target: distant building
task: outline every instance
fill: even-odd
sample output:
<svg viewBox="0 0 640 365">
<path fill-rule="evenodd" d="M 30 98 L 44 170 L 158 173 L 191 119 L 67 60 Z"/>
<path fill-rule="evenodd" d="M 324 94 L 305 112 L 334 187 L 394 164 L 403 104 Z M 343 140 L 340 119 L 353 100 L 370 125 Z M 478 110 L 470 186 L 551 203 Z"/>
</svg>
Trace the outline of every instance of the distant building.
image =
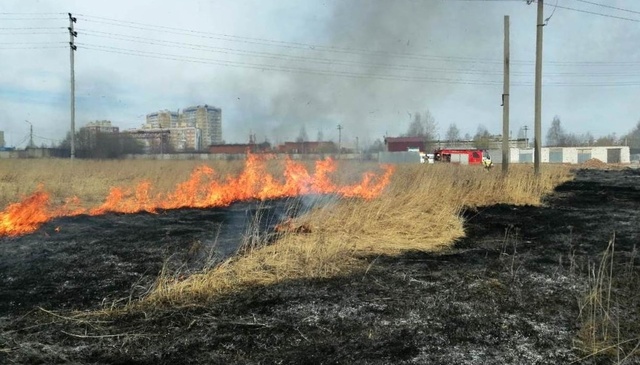
<svg viewBox="0 0 640 365">
<path fill-rule="evenodd" d="M 143 129 L 163 129 L 174 128 L 178 127 L 179 120 L 179 116 L 178 112 L 174 112 L 167 109 L 155 112 L 146 115 L 146 122 L 143 126 Z"/>
<path fill-rule="evenodd" d="M 101 120 L 99 121 L 92 121 L 88 123 L 84 126 L 79 129 L 84 130 L 82 129 L 95 133 L 99 132 L 104 133 L 119 133 L 119 128 L 112 125 L 111 121 L 105 120 Z"/>
<path fill-rule="evenodd" d="M 0 148 L 1 148 L 5 147 L 4 132 L 5 131 L 0 131 Z"/>
<path fill-rule="evenodd" d="M 630 150 L 628 146 L 595 146 L 593 147 L 542 147 L 540 157 L 542 163 L 573 164 L 582 164 L 592 159 L 596 159 L 604 163 L 617 164 L 627 164 L 631 162 Z M 513 163 L 533 163 L 534 159 L 534 148 L 512 148 L 509 149 L 509 160 Z M 501 163 L 502 159 L 501 150 L 497 149 L 488 151 L 491 156 L 494 163 Z"/>
<path fill-rule="evenodd" d="M 436 140 L 428 141 L 423 137 L 385 137 L 384 140 L 386 152 L 402 152 L 417 148 L 420 152 L 430 153 L 432 148 L 451 148 L 462 149 L 475 148 L 477 142 L 472 140 L 468 141 L 459 140 L 455 141 Z M 528 148 L 528 139 L 516 139 L 514 140 L 509 140 L 509 148 Z M 500 149 L 502 146 L 502 141 L 500 136 L 496 136 L 485 142 L 488 145 L 489 149 Z"/>
<path fill-rule="evenodd" d="M 128 130 L 121 132 L 128 135 L 134 139 L 141 142 L 144 147 L 146 153 L 162 153 L 179 152 L 200 150 L 202 147 L 200 144 L 201 139 L 200 130 L 194 127 L 176 127 L 178 128 L 156 129 L 145 128 Z"/>
<path fill-rule="evenodd" d="M 335 143 L 331 141 L 305 141 L 301 142 L 286 142 L 276 148 L 279 153 L 296 154 L 307 154 L 330 153 L 334 153 L 338 151 L 338 149 Z"/>
<path fill-rule="evenodd" d="M 179 152 L 192 150 L 194 151 L 202 149 L 201 140 L 201 130 L 197 128 L 193 127 L 177 127 L 173 128 L 169 128 L 169 142 L 174 150 Z"/>
<path fill-rule="evenodd" d="M 179 127 L 193 127 L 198 128 L 201 132 L 201 137 L 200 146 L 204 147 L 212 145 L 221 144 L 222 140 L 221 109 L 211 106 L 205 104 L 203 107 L 202 105 L 188 107 L 182 110 L 179 119 Z"/>
<path fill-rule="evenodd" d="M 252 153 L 256 153 L 269 152 L 271 148 L 270 142 L 265 142 L 257 144 L 255 143 L 241 144 L 227 144 L 209 145 L 209 153 L 216 154 L 244 154 L 248 152 Z"/>
</svg>

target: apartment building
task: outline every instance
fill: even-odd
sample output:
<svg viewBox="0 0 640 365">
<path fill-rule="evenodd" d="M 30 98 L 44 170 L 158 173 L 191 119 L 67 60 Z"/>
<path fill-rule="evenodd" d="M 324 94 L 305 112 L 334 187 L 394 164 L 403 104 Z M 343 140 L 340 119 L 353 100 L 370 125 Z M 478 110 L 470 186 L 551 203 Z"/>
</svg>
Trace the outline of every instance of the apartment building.
<svg viewBox="0 0 640 365">
<path fill-rule="evenodd" d="M 201 138 L 200 145 L 202 148 L 206 148 L 211 145 L 222 143 L 221 113 L 221 109 L 206 104 L 204 105 L 191 106 L 183 109 L 180 115 L 179 127 L 194 127 L 199 129 L 201 133 L 200 138 Z"/>
</svg>

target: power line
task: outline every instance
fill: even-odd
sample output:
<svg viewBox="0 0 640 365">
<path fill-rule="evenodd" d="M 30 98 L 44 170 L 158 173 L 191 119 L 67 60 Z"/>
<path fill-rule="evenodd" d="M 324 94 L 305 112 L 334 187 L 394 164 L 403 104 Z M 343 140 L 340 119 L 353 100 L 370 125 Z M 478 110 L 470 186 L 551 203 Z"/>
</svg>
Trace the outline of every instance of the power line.
<svg viewBox="0 0 640 365">
<path fill-rule="evenodd" d="M 288 67 L 243 62 L 229 61 L 196 57 L 190 57 L 163 53 L 126 49 L 114 47 L 110 47 L 79 43 L 78 45 L 86 49 L 106 52 L 132 55 L 152 58 L 200 63 L 260 70 L 279 71 L 297 73 L 301 73 L 324 76 L 340 76 L 354 78 L 405 81 L 445 83 L 480 85 L 501 85 L 501 83 L 496 81 L 472 80 L 439 78 L 431 77 L 412 77 L 390 74 L 382 75 L 358 73 L 332 70 L 323 70 L 286 66 Z"/>
<path fill-rule="evenodd" d="M 0 45 L 42 45 L 61 44 L 65 44 L 68 42 L 0 42 Z"/>
<path fill-rule="evenodd" d="M 556 5 L 557 8 L 584 13 L 594 15 L 611 18 L 628 21 L 636 22 L 640 22 L 640 19 L 629 18 L 625 17 L 608 14 L 600 13 L 598 12 L 581 9 L 559 5 Z M 553 5 L 548 5 L 551 6 Z"/>
<path fill-rule="evenodd" d="M 598 6 L 610 9 L 626 12 L 636 14 L 640 14 L 640 11 L 637 11 L 618 7 L 599 3 L 594 2 L 586 0 L 574 0 L 576 1 L 596 6 Z"/>
<path fill-rule="evenodd" d="M 431 67 L 401 64 L 378 63 L 346 60 L 312 57 L 296 56 L 274 53 L 242 50 L 230 48 L 209 46 L 197 44 L 161 40 L 149 38 L 95 31 L 83 30 L 81 34 L 89 36 L 120 40 L 151 45 L 168 46 L 185 49 L 189 49 L 213 52 L 218 53 L 245 56 L 255 56 L 265 58 L 294 61 L 302 61 L 329 65 L 358 66 L 384 67 L 393 69 L 404 70 L 412 70 L 421 71 L 469 73 L 474 74 L 501 74 L 501 71 L 452 69 L 436 68 Z"/>
<path fill-rule="evenodd" d="M 66 15 L 66 13 L 56 13 L 38 12 L 0 12 L 0 15 L 27 15 L 31 16 L 38 15 Z"/>
<path fill-rule="evenodd" d="M 217 33 L 205 32 L 187 29 L 147 24 L 81 14 L 80 16 L 86 17 L 85 21 L 127 28 L 201 38 L 236 42 L 260 45 L 273 46 L 290 49 L 296 49 L 319 52 L 323 51 L 337 53 L 372 56 L 395 56 L 409 59 L 450 62 L 486 64 L 498 66 L 502 66 L 502 60 L 489 58 L 442 56 L 405 52 L 399 53 L 343 47 L 336 47 L 297 42 L 290 42 L 261 38 L 256 38 Z M 639 62 L 591 61 L 545 61 L 545 64 L 562 66 L 567 65 L 573 66 L 599 64 L 633 64 Z M 511 65 L 532 65 L 534 61 L 520 60 L 511 60 Z M 101 33 L 94 30 L 83 30 L 88 32 Z M 109 34 L 109 32 L 102 32 L 102 34 Z M 525 0 L 513 0 L 522 2 Z M 119 33 L 118 36 L 126 36 Z M 241 51 L 245 52 L 256 52 L 254 51 Z"/>
<path fill-rule="evenodd" d="M 380 51 L 354 48 L 330 46 L 297 42 L 290 42 L 263 38 L 259 38 L 240 36 L 218 33 L 206 32 L 180 28 L 148 24 L 87 15 L 78 14 L 85 17 L 84 21 L 134 29 L 159 32 L 173 34 L 228 41 L 242 42 L 242 43 L 282 47 L 292 49 L 300 49 L 310 51 L 321 51 L 361 55 L 376 56 L 399 56 L 407 58 L 420 59 L 427 59 L 448 61 L 481 63 L 482 62 L 499 64 L 503 61 L 493 59 L 466 57 L 457 57 L 435 56 L 426 54 Z"/>
<path fill-rule="evenodd" d="M 15 21 L 34 20 L 61 20 L 64 18 L 60 17 L 29 17 L 13 18 L 9 18 L 2 16 L 0 16 L 0 20 L 5 21 Z"/>
<path fill-rule="evenodd" d="M 65 48 L 66 50 L 66 46 L 27 46 L 23 47 L 17 46 L 15 47 L 0 47 L 0 49 L 6 50 L 9 49 L 60 49 Z"/>
<path fill-rule="evenodd" d="M 56 32 L 6 32 L 0 31 L 0 36 L 9 35 L 59 35 L 62 33 Z"/>
<path fill-rule="evenodd" d="M 157 59 L 226 66 L 248 69 L 279 71 L 291 73 L 301 73 L 322 76 L 334 76 L 361 79 L 372 79 L 388 81 L 402 81 L 431 83 L 454 84 L 476 85 L 487 86 L 497 86 L 501 85 L 501 81 L 485 80 L 471 80 L 444 78 L 428 77 L 414 77 L 388 74 L 384 75 L 367 74 L 359 73 L 330 70 L 321 70 L 293 67 L 285 67 L 210 59 L 205 58 L 181 56 L 156 52 L 152 52 L 135 50 L 86 44 L 79 44 L 84 49 L 109 53 L 129 55 Z M 617 87 L 640 86 L 640 80 L 636 81 L 604 82 L 581 82 L 577 83 L 563 82 L 555 82 L 545 83 L 544 87 Z M 512 86 L 532 86 L 532 83 L 526 83 L 512 83 Z"/>
<path fill-rule="evenodd" d="M 405 71 L 438 72 L 444 72 L 475 75 L 502 75 L 502 71 L 497 70 L 475 69 L 462 69 L 440 68 L 400 64 L 376 63 L 323 58 L 285 55 L 284 54 L 250 51 L 221 47 L 215 47 L 191 43 L 178 42 L 106 32 L 87 30 L 83 30 L 82 34 L 89 36 L 126 41 L 143 44 L 163 46 L 212 52 L 216 53 L 229 54 L 243 56 L 254 56 L 271 59 L 294 61 L 301 61 L 333 66 L 335 65 L 350 66 L 384 67 L 390 69 Z M 612 76 L 633 76 L 639 74 L 621 73 L 601 73 L 591 72 L 587 73 L 561 72 L 553 73 L 547 73 L 548 76 L 565 76 L 586 77 L 593 76 L 597 77 Z M 517 76 L 528 76 L 534 73 L 530 72 L 514 72 L 513 74 Z"/>
<path fill-rule="evenodd" d="M 50 30 L 65 29 L 65 27 L 0 27 L 0 30 Z"/>
</svg>

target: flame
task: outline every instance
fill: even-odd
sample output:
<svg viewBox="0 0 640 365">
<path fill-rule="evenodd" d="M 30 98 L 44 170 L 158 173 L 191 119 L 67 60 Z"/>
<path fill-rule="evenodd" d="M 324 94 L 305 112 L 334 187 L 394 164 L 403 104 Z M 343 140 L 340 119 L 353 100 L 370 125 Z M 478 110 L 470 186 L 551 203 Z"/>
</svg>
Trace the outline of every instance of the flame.
<svg viewBox="0 0 640 365">
<path fill-rule="evenodd" d="M 329 158 L 316 162 L 314 174 L 310 174 L 302 163 L 286 159 L 283 177 L 279 179 L 268 173 L 265 157 L 249 154 L 242 172 L 236 177 L 229 176 L 225 177 L 217 176 L 214 169 L 205 165 L 195 168 L 188 180 L 178 184 L 173 191 L 166 194 L 152 195 L 152 184 L 148 181 L 142 181 L 132 189 L 121 187 L 112 187 L 101 205 L 90 209 L 84 208 L 77 197 L 68 198 L 61 206 L 51 207 L 49 196 L 41 186 L 31 195 L 19 202 L 9 205 L 5 210 L 0 212 L 0 236 L 16 236 L 34 232 L 44 223 L 56 217 L 73 216 L 82 214 L 99 215 L 109 212 L 122 213 L 150 212 L 154 213 L 160 210 L 184 208 L 210 208 L 227 206 L 237 201 L 265 200 L 298 196 L 308 194 L 337 194 L 345 197 L 354 198 L 372 199 L 380 195 L 389 182 L 394 170 L 392 166 L 382 166 L 384 171 L 379 175 L 370 172 L 364 174 L 360 183 L 344 186 L 338 186 L 331 181 L 331 174 L 336 171 L 336 162 Z"/>
</svg>

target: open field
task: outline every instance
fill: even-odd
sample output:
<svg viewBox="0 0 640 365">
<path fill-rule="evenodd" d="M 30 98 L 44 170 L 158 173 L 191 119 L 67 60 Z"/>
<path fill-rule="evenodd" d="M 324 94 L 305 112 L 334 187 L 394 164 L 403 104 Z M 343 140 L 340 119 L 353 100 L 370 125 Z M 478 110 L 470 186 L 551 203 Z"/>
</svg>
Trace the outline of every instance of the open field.
<svg viewBox="0 0 640 365">
<path fill-rule="evenodd" d="M 506 179 L 496 170 L 487 173 L 478 167 L 434 166 L 401 166 L 379 197 L 369 201 L 354 198 L 274 201 L 212 209 L 182 209 L 151 214 L 113 214 L 57 218 L 27 236 L 0 239 L 0 278 L 9 295 L 0 306 L 0 359 L 19 362 L 145 363 L 565 363 L 599 352 L 578 362 L 633 363 L 633 347 L 637 344 L 638 295 L 628 295 L 639 281 L 635 245 L 639 236 L 637 174 L 629 171 L 580 171 L 575 182 L 566 167 L 546 165 L 541 180 L 534 180 L 529 166 L 515 166 Z M 146 178 L 157 192 L 166 192 L 189 177 L 194 162 L 135 161 L 45 165 L 29 160 L 36 169 L 0 170 L 2 199 L 7 202 L 30 192 L 41 178 L 57 203 L 74 194 L 89 205 L 99 206 L 112 185 L 127 185 Z M 340 165 L 338 180 L 353 183 L 368 166 Z M 240 257 L 225 259 L 218 251 L 232 252 L 241 243 L 251 244 Z M 600 260 L 614 230 L 616 234 L 614 254 Z M 271 234 L 277 223 L 292 217 L 283 234 Z M 243 166 L 213 166 L 217 171 L 239 172 Z M 275 160 L 269 170 L 275 174 L 283 169 Z M 599 270 L 589 270 L 605 261 Z M 161 175 L 170 171 L 166 182 Z"/>
</svg>

